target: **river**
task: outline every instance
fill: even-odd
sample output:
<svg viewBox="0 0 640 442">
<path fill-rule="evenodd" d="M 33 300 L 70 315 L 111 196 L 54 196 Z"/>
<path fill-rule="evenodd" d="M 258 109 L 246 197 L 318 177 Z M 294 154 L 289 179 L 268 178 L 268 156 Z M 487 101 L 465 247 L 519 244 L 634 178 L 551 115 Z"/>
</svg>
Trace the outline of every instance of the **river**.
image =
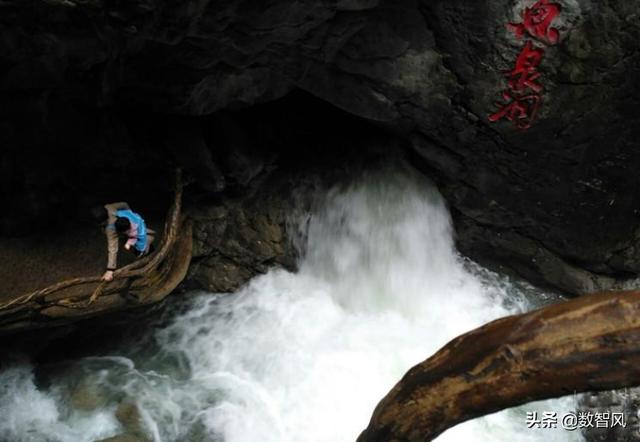
<svg viewBox="0 0 640 442">
<path fill-rule="evenodd" d="M 376 404 L 410 367 L 426 358 L 454 337 L 495 318 L 531 309 L 559 298 L 485 269 L 456 253 L 450 216 L 442 198 L 430 183 L 406 168 L 365 173 L 348 186 L 333 189 L 321 198 L 314 213 L 299 222 L 305 231 L 298 273 L 277 269 L 254 279 L 234 295 L 195 293 L 171 302 L 164 316 L 142 338 L 122 339 L 115 350 L 40 367 L 20 356 L 10 361 L 0 373 L 0 441 L 88 442 L 116 435 L 125 430 L 115 415 L 119 402 L 135 403 L 140 411 L 140 431 L 153 441 L 280 442 L 326 442 L 353 441 L 366 426 Z M 458 425 L 440 436 L 437 441 L 558 441 L 581 440 L 580 433 L 556 429 L 527 429 L 526 412 L 555 411 L 559 415 L 576 407 L 573 397 L 529 404 Z"/>
</svg>

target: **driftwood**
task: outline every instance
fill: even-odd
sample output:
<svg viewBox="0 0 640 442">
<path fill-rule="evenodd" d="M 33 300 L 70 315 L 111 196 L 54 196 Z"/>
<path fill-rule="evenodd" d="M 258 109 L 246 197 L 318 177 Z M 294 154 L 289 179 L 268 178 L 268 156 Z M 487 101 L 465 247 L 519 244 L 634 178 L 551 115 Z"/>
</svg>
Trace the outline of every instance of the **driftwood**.
<svg viewBox="0 0 640 442">
<path fill-rule="evenodd" d="M 70 322 L 99 314 L 156 302 L 162 299 L 180 283 L 186 274 L 191 259 L 192 235 L 191 223 L 181 216 L 183 186 L 181 173 L 179 169 L 176 173 L 175 198 L 166 220 L 161 242 L 157 251 L 115 271 L 113 282 L 102 281 L 101 276 L 82 277 L 66 280 L 36 291 L 20 296 L 0 305 L 0 333 L 10 332 Z"/>
<path fill-rule="evenodd" d="M 376 407 L 369 425 L 358 438 L 358 442 L 430 441 L 447 429 L 461 422 L 506 408 L 537 400 L 571 394 L 577 392 L 605 390 L 640 385 L 640 291 L 603 293 L 585 296 L 525 314 L 499 319 L 454 339 L 427 360 L 412 368 Z"/>
</svg>

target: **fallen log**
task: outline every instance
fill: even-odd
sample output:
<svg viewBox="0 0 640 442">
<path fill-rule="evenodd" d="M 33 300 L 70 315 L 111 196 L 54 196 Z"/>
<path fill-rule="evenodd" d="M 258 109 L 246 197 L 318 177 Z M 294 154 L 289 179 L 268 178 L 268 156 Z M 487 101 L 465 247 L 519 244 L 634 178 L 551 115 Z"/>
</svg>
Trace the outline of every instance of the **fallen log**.
<svg viewBox="0 0 640 442">
<path fill-rule="evenodd" d="M 158 302 L 174 290 L 186 275 L 191 260 L 192 236 L 192 228 L 190 220 L 185 220 L 181 214 L 183 186 L 181 173 L 179 169 L 176 173 L 175 194 L 173 203 L 166 220 L 160 245 L 155 252 L 115 271 L 113 282 L 102 281 L 101 276 L 94 276 L 69 279 L 18 297 L 0 305 L 0 334 L 68 323 L 106 313 Z"/>
<path fill-rule="evenodd" d="M 583 296 L 570 301 L 548 306 L 529 313 L 502 318 L 455 338 L 427 360 L 411 368 L 376 407 L 368 427 L 359 435 L 358 442 L 429 441 L 458 423 L 527 402 L 566 395 L 578 392 L 606 390 L 640 385 L 640 291 L 608 292 Z"/>
</svg>

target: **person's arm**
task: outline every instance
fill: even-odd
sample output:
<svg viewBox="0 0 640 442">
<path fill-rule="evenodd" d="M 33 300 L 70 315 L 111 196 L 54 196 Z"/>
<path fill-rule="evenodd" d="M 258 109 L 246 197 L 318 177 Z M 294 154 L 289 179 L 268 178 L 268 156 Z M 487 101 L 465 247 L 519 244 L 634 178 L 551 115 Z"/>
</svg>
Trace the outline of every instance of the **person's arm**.
<svg viewBox="0 0 640 442">
<path fill-rule="evenodd" d="M 130 208 L 126 202 L 120 202 L 116 203 L 108 204 L 104 206 L 107 211 L 108 215 L 107 225 L 105 229 L 105 234 L 107 238 L 108 258 L 106 271 L 102 279 L 109 281 L 113 279 L 113 273 L 117 267 L 118 237 L 115 228 L 115 223 L 117 218 L 116 213 L 119 210 L 126 210 Z"/>
</svg>

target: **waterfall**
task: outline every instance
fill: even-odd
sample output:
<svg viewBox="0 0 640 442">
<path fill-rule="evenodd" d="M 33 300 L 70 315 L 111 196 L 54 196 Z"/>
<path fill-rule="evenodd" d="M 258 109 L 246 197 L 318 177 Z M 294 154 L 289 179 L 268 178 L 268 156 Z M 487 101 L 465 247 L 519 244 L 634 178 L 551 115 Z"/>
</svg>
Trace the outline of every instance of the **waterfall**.
<svg viewBox="0 0 640 442">
<path fill-rule="evenodd" d="M 171 307 L 170 320 L 158 325 L 145 339 L 123 343 L 117 354 L 94 356 L 66 362 L 50 369 L 47 385 L 36 389 L 31 363 L 17 361 L 0 371 L 0 440 L 23 441 L 91 441 L 125 431 L 114 416 L 117 403 L 126 397 L 138 405 L 143 429 L 150 441 L 291 442 L 330 442 L 353 441 L 366 426 L 376 404 L 409 368 L 428 357 L 454 337 L 495 318 L 532 309 L 552 296 L 487 270 L 461 257 L 455 250 L 451 221 L 444 201 L 431 184 L 410 170 L 392 169 L 364 174 L 350 184 L 328 191 L 306 224 L 304 252 L 297 273 L 277 269 L 254 279 L 234 295 L 195 293 Z M 576 407 L 572 397 L 529 404 L 458 425 L 440 436 L 438 441 L 549 441 L 581 440 L 579 433 L 556 429 L 527 429 L 526 412 L 556 411 L 559 415 Z M 72 394 L 87 386 L 100 398 L 100 406 L 85 411 L 74 409 Z"/>
</svg>

